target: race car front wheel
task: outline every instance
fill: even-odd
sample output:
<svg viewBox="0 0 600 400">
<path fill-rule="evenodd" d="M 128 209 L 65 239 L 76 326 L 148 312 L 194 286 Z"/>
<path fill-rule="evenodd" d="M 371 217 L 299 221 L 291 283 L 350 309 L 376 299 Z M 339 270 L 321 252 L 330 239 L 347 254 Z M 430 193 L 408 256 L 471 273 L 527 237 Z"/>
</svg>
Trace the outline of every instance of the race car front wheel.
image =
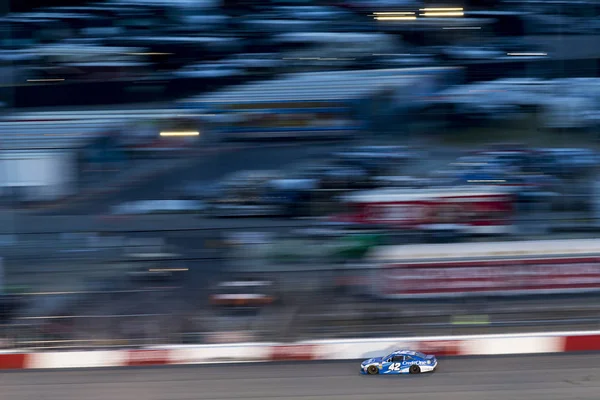
<svg viewBox="0 0 600 400">
<path fill-rule="evenodd" d="M 377 367 L 372 365 L 367 368 L 367 373 L 371 375 L 376 374 L 378 374 L 379 371 Z"/>
<path fill-rule="evenodd" d="M 419 366 L 417 365 L 412 365 L 409 370 L 410 373 L 413 374 L 419 374 L 421 371 Z"/>
</svg>

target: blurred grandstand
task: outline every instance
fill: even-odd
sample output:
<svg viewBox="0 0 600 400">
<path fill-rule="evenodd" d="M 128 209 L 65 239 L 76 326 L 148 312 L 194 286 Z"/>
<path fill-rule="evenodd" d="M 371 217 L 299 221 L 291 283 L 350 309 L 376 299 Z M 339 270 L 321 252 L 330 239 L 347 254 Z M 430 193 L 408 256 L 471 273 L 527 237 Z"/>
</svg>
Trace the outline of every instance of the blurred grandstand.
<svg viewBox="0 0 600 400">
<path fill-rule="evenodd" d="M 593 241 L 600 226 L 598 131 L 600 124 L 598 9 L 596 2 L 491 1 L 454 3 L 451 14 L 429 15 L 421 8 L 441 6 L 429 1 L 181 1 L 115 0 L 100 2 L 28 0 L 3 8 L 1 114 L 0 345 L 4 348 L 86 348 L 321 338 L 512 332 L 556 329 L 595 329 L 600 321 L 597 243 Z M 446 250 L 429 261 L 429 273 L 400 256 L 387 266 L 372 257 L 384 246 L 392 246 L 396 255 L 422 248 L 433 252 L 441 242 Z M 448 268 L 447 256 L 459 248 L 463 254 L 488 251 Z M 541 253 L 540 239 L 551 239 L 561 254 Z M 529 243 L 530 248 L 509 256 L 488 249 L 514 250 Z M 416 280 L 428 286 L 429 294 L 417 298 Z M 478 296 L 466 296 L 474 287 L 482 290 Z M 101 109 L 81 109 L 98 104 L 110 105 Z M 490 294 L 484 283 L 501 288 Z"/>
</svg>

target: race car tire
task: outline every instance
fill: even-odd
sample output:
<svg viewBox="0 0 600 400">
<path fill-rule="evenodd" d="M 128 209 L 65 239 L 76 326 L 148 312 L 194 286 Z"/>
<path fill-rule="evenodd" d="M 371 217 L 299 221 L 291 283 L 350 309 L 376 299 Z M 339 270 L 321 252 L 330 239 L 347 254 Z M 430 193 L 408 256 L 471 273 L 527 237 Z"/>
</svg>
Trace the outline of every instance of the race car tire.
<svg viewBox="0 0 600 400">
<path fill-rule="evenodd" d="M 419 374 L 421 371 L 420 367 L 417 365 L 412 365 L 409 369 L 409 373 L 412 374 Z"/>
<path fill-rule="evenodd" d="M 372 365 L 367 368 L 367 373 L 370 375 L 378 374 L 379 373 L 379 369 L 376 366 Z"/>
</svg>

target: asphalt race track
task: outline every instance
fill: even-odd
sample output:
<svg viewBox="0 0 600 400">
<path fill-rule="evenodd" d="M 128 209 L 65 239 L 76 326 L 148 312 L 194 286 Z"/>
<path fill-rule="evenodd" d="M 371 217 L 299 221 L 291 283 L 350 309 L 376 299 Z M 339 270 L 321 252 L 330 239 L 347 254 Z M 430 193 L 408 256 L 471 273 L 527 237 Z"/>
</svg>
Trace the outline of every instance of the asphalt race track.
<svg viewBox="0 0 600 400">
<path fill-rule="evenodd" d="M 42 399 L 47 400 L 175 400 L 268 399 L 305 400 L 319 399 L 334 400 L 386 400 L 390 399 L 455 400 L 555 400 L 598 400 L 600 396 L 600 354 L 483 357 L 469 357 L 440 360 L 440 370 L 432 374 L 391 376 L 360 376 L 357 362 L 323 362 L 208 365 L 84 370 L 18 371 L 0 373 L 0 386 L 3 399 L 18 400 Z"/>
</svg>

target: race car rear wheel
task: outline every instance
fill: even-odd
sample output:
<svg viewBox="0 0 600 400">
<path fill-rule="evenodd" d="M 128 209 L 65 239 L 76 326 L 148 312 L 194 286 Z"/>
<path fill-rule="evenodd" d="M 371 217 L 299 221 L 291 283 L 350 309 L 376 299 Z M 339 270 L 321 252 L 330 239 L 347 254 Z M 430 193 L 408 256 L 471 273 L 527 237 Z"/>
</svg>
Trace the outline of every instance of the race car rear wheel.
<svg viewBox="0 0 600 400">
<path fill-rule="evenodd" d="M 367 373 L 371 375 L 380 373 L 377 367 L 373 365 L 372 365 L 367 368 Z"/>
<path fill-rule="evenodd" d="M 410 373 L 413 374 L 419 374 L 421 371 L 420 367 L 417 365 L 412 365 L 409 370 Z"/>
</svg>

